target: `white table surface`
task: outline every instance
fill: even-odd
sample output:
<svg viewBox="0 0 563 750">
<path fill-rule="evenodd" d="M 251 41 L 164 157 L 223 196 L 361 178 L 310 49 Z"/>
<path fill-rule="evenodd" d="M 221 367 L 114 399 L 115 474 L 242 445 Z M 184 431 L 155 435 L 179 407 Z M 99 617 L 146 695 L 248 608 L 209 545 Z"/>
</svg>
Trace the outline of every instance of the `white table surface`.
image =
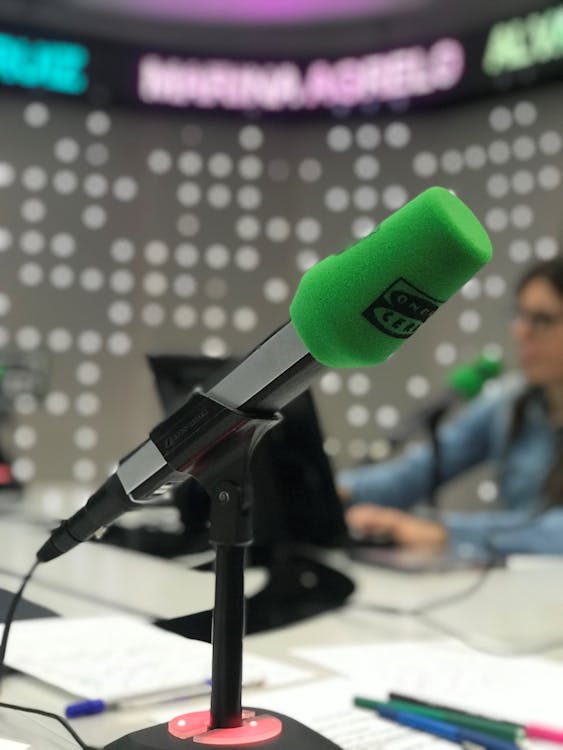
<svg viewBox="0 0 563 750">
<path fill-rule="evenodd" d="M 167 561 L 99 544 L 84 544 L 56 560 L 39 567 L 25 597 L 67 616 L 128 611 L 158 617 L 173 617 L 210 608 L 213 600 L 213 575 L 189 570 L 183 562 Z M 246 640 L 246 648 L 257 653 L 278 658 L 313 671 L 316 677 L 329 674 L 289 654 L 294 647 L 376 642 L 416 638 L 433 641 L 441 637 L 440 632 L 412 617 L 400 617 L 368 611 L 371 604 L 410 607 L 466 589 L 478 575 L 473 571 L 432 574 L 407 574 L 350 563 L 341 553 L 329 553 L 325 558 L 352 577 L 358 588 L 347 606 L 278 630 L 251 635 Z M 483 647 L 500 650 L 510 647 L 523 652 L 551 639 L 563 639 L 563 563 L 550 561 L 550 565 L 520 566 L 514 570 L 495 570 L 476 593 L 460 602 L 436 611 L 432 617 Z M 31 564 L 36 551 L 45 539 L 45 530 L 15 518 L 0 516 L 0 587 L 13 590 Z M 71 737 L 51 721 L 0 709 L 0 737 L 24 742 L 39 750 L 61 750 L 77 747 Z M 120 710 L 75 721 L 74 726 L 84 740 L 99 748 L 122 735 L 153 723 L 150 709 Z M 60 712 L 70 697 L 21 674 L 6 677 L 0 699 Z M 251 571 L 247 578 L 247 594 L 251 594 L 265 584 L 263 571 Z M 245 700 L 259 705 L 261 690 L 255 689 L 245 692 Z M 193 699 L 186 711 L 208 707 L 208 699 Z M 548 658 L 563 659 L 563 648 L 547 652 Z"/>
</svg>

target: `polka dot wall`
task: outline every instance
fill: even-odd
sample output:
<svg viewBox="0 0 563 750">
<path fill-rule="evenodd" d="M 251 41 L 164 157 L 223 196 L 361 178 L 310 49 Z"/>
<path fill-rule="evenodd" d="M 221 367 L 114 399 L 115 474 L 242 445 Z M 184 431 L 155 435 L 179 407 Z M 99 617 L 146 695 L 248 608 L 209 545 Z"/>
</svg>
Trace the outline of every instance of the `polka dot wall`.
<svg viewBox="0 0 563 750">
<path fill-rule="evenodd" d="M 466 200 L 489 229 L 496 250 L 495 259 L 386 364 L 367 370 L 327 371 L 314 387 L 325 434 L 325 448 L 337 468 L 387 456 L 386 434 L 444 384 L 448 369 L 486 350 L 503 355 L 509 367 L 513 361 L 508 332 L 512 285 L 528 262 L 560 253 L 563 155 L 561 86 L 553 86 L 443 110 L 362 118 L 316 118 L 288 121 L 218 117 L 209 114 L 90 110 L 74 103 L 3 97 L 3 116 L 0 122 L 0 351 L 4 357 L 42 352 L 48 359 L 48 389 L 41 399 L 25 393 L 15 398 L 13 420 L 3 428 L 2 443 L 14 458 L 14 472 L 23 482 L 64 480 L 92 486 L 108 475 L 117 459 L 144 438 L 161 414 L 145 359 L 147 353 L 242 355 L 288 317 L 288 305 L 302 273 L 323 257 L 346 247 L 427 186 L 440 183 Z M 483 472 L 466 483 L 462 494 L 489 503 L 497 498 L 494 478 Z"/>
</svg>

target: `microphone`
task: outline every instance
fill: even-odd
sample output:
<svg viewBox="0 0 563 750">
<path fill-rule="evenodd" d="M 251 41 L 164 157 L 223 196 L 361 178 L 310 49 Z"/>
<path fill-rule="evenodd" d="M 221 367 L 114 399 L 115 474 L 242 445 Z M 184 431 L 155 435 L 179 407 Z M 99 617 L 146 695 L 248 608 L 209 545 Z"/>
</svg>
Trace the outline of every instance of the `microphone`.
<svg viewBox="0 0 563 750">
<path fill-rule="evenodd" d="M 151 431 L 149 438 L 120 461 L 117 471 L 90 497 L 85 506 L 55 529 L 36 555 L 41 562 L 53 559 L 96 534 L 126 512 L 154 498 L 190 478 L 203 457 L 246 419 L 259 413 L 271 415 L 304 391 L 322 368 L 365 367 L 384 361 L 493 256 L 488 234 L 468 207 L 445 188 L 433 187 L 426 190 L 381 223 L 375 231 L 341 253 L 328 256 L 303 275 L 290 306 L 290 320 L 262 342 L 234 368 L 193 392 L 183 406 Z"/>
<path fill-rule="evenodd" d="M 450 371 L 446 379 L 448 386 L 446 390 L 434 398 L 428 400 L 425 406 L 400 425 L 389 436 L 390 443 L 395 447 L 399 446 L 421 429 L 433 429 L 448 410 L 452 408 L 462 401 L 470 400 L 479 394 L 485 382 L 489 379 L 494 378 L 501 374 L 503 368 L 502 359 L 481 352 L 473 361 L 457 367 Z"/>
</svg>

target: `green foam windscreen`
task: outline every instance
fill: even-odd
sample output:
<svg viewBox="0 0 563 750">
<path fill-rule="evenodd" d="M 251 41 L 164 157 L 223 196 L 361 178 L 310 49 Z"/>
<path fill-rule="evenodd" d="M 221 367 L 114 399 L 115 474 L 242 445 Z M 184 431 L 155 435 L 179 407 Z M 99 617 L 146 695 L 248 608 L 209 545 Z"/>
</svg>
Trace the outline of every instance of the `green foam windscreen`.
<svg viewBox="0 0 563 750">
<path fill-rule="evenodd" d="M 374 232 L 339 254 L 328 256 L 304 274 L 290 306 L 290 318 L 305 346 L 316 360 L 327 367 L 357 367 L 370 366 L 384 361 L 407 339 L 452 295 L 492 258 L 492 246 L 486 231 L 468 207 L 448 190 L 440 187 L 432 187 L 423 192 L 381 223 Z"/>
<path fill-rule="evenodd" d="M 452 370 L 448 375 L 447 379 L 448 385 L 463 397 L 469 399 L 479 394 L 482 387 L 486 380 L 496 377 L 501 374 L 503 368 L 502 361 L 500 358 L 482 353 L 472 363 L 460 366 Z"/>
</svg>

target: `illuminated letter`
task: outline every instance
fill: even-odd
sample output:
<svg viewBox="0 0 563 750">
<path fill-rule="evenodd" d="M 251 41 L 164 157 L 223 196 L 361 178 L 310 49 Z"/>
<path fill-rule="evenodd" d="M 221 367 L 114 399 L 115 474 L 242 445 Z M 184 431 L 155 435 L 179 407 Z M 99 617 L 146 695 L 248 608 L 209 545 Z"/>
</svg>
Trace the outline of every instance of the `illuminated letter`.
<svg viewBox="0 0 563 750">
<path fill-rule="evenodd" d="M 527 47 L 526 28 L 522 19 L 517 18 L 510 21 L 498 23 L 493 26 L 488 37 L 482 64 L 483 71 L 490 76 L 498 75 L 504 72 L 518 70 L 529 66 L 532 61 Z"/>
</svg>

